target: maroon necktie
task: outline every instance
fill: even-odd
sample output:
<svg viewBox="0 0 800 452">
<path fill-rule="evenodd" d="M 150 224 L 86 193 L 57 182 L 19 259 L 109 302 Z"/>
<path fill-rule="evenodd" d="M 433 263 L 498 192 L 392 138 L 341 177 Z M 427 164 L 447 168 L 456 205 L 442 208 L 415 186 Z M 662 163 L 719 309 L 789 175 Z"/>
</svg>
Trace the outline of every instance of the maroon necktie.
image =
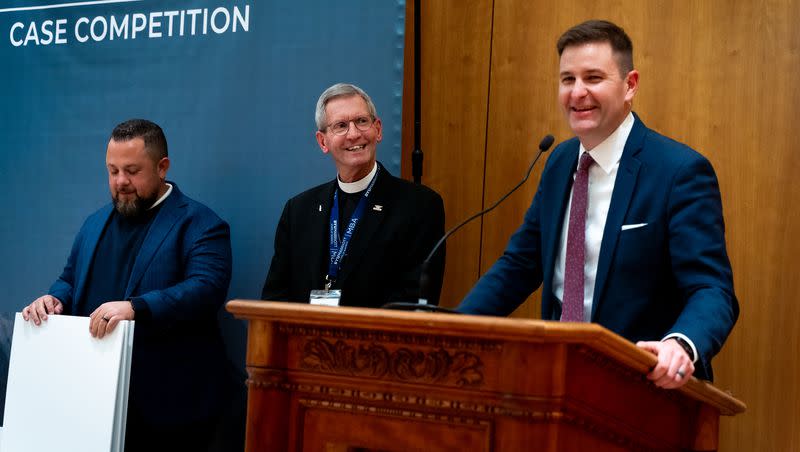
<svg viewBox="0 0 800 452">
<path fill-rule="evenodd" d="M 573 186 L 572 199 L 569 217 L 564 280 L 564 286 L 561 321 L 584 322 L 583 314 L 584 310 L 585 250 L 585 228 L 588 198 L 588 169 L 594 161 L 587 151 L 581 157 Z"/>
</svg>

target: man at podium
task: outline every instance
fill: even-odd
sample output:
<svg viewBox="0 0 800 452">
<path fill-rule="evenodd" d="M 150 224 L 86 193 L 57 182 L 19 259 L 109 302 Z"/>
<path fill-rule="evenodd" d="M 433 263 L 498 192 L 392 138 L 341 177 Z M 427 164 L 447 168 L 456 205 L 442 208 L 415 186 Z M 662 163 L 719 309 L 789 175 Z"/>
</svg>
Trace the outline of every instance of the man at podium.
<svg viewBox="0 0 800 452">
<path fill-rule="evenodd" d="M 728 336 L 738 316 L 738 303 L 733 290 L 732 272 L 726 250 L 721 200 L 716 174 L 708 160 L 695 151 L 646 127 L 631 106 L 638 88 L 639 72 L 633 68 L 632 41 L 621 28 L 607 21 L 587 21 L 566 31 L 556 43 L 560 58 L 558 103 L 575 137 L 560 144 L 546 163 L 536 194 L 520 228 L 512 236 L 502 257 L 491 267 L 457 308 L 462 312 L 492 315 L 508 315 L 542 284 L 542 319 L 599 323 L 658 356 L 658 363 L 648 376 L 659 387 L 676 388 L 686 383 L 690 374 L 710 381 L 713 377 L 710 362 Z"/>
<path fill-rule="evenodd" d="M 90 316 L 90 335 L 102 339 L 122 320 L 135 320 L 126 433 L 126 451 L 189 450 L 206 450 L 212 439 L 224 391 L 226 358 L 216 319 L 217 310 L 224 303 L 231 276 L 231 245 L 228 225 L 206 206 L 185 196 L 173 182 L 165 181 L 170 164 L 166 139 L 161 128 L 150 121 L 134 119 L 119 124 L 112 132 L 107 148 L 106 161 L 112 202 L 87 218 L 77 236 L 63 272 L 46 294 L 22 310 L 23 318 L 38 325 L 52 314 Z"/>
</svg>

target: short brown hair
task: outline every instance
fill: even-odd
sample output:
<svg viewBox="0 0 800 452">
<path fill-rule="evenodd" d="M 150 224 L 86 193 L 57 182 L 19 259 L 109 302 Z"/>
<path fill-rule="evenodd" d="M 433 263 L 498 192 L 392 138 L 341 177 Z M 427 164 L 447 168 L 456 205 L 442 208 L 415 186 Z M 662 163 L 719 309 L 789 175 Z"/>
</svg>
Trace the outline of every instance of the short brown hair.
<svg viewBox="0 0 800 452">
<path fill-rule="evenodd" d="M 632 42 L 629 37 L 622 28 L 611 22 L 602 20 L 590 20 L 572 27 L 561 35 L 557 42 L 557 49 L 560 57 L 566 47 L 590 43 L 607 42 L 611 45 L 612 50 L 616 58 L 620 72 L 623 77 L 634 68 L 633 61 L 633 49 Z"/>
<path fill-rule="evenodd" d="M 125 142 L 137 138 L 142 138 L 147 152 L 154 161 L 158 162 L 163 158 L 168 157 L 168 146 L 165 136 L 161 127 L 151 121 L 143 119 L 131 119 L 117 125 L 112 132 L 110 137 L 113 141 L 120 142 Z"/>
</svg>

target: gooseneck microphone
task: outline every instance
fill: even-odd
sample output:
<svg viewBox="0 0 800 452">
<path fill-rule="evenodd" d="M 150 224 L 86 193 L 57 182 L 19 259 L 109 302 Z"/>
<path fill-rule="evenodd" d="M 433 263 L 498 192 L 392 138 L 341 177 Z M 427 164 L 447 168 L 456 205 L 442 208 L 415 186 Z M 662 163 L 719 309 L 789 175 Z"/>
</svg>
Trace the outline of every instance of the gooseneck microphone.
<svg viewBox="0 0 800 452">
<path fill-rule="evenodd" d="M 421 266 L 420 279 L 420 294 L 418 304 L 410 303 L 404 303 L 407 310 L 410 306 L 416 308 L 421 308 L 426 310 L 445 311 L 452 311 L 440 307 L 427 304 L 431 293 L 431 284 L 429 272 L 429 268 L 431 264 L 431 259 L 448 237 L 473 220 L 486 214 L 494 209 L 527 181 L 536 163 L 544 152 L 548 151 L 554 142 L 554 136 L 547 134 L 540 142 L 538 147 L 539 151 L 535 158 L 529 167 L 526 174 L 522 180 L 508 192 L 489 207 L 471 216 L 448 231 L 444 235 L 435 245 L 432 250 L 423 262 Z M 399 305 L 402 303 L 390 303 L 383 308 L 392 308 L 392 305 Z M 396 308 L 402 309 L 405 307 L 396 306 Z"/>
</svg>

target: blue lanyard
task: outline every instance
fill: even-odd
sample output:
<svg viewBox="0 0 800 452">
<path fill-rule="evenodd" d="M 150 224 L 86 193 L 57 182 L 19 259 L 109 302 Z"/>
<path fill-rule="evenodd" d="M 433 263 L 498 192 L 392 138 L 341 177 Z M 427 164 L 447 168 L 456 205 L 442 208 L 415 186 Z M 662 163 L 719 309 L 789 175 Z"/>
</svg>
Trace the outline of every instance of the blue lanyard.
<svg viewBox="0 0 800 452">
<path fill-rule="evenodd" d="M 378 170 L 359 201 L 340 240 L 338 228 L 339 221 L 338 186 L 335 191 L 333 204 L 330 216 L 330 260 L 328 273 L 326 276 L 326 282 L 325 289 L 329 291 L 338 276 L 338 273 L 341 267 L 341 262 L 345 255 L 351 239 L 358 223 L 362 217 L 367 204 L 367 199 L 377 180 L 380 166 Z"/>
</svg>

